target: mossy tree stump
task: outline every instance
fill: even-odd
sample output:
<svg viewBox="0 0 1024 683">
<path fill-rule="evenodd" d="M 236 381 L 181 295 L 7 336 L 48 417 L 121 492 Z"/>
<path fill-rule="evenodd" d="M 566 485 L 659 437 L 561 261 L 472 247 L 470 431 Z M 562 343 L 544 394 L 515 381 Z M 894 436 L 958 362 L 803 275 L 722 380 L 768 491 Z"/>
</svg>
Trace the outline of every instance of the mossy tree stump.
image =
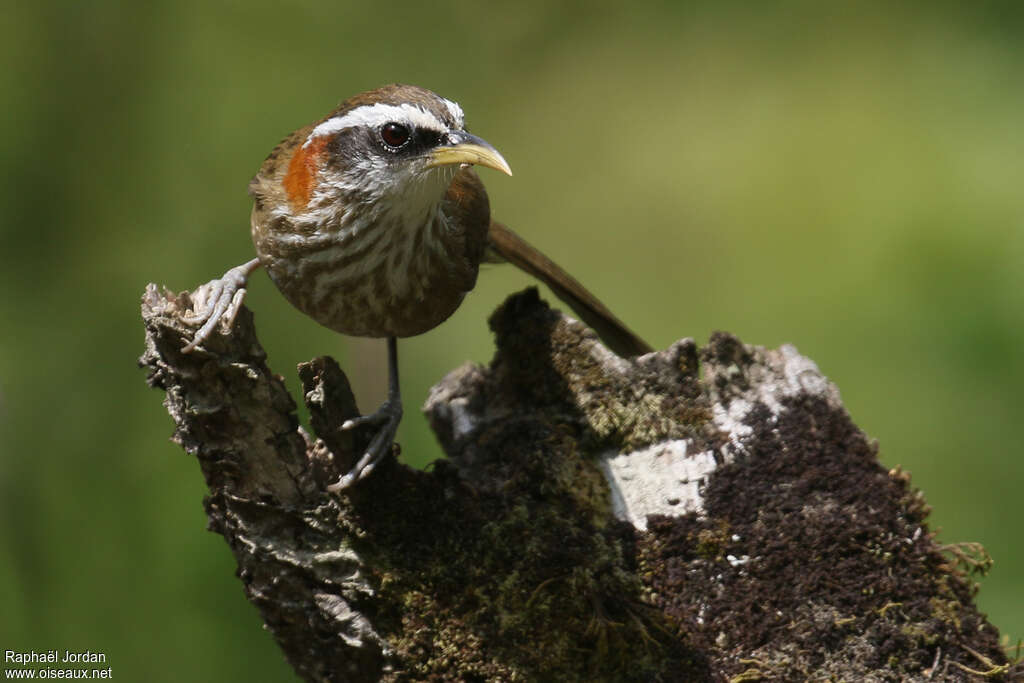
<svg viewBox="0 0 1024 683">
<path fill-rule="evenodd" d="M 704 349 L 685 339 L 660 352 L 629 361 L 612 355 L 587 328 L 547 307 L 532 289 L 512 297 L 491 317 L 498 350 L 489 367 L 466 365 L 450 373 L 432 391 L 424 408 L 448 458 L 424 473 L 389 459 L 345 496 L 329 495 L 325 488 L 352 464 L 367 435 L 340 433 L 338 425 L 358 412 L 346 378 L 331 358 L 318 358 L 298 368 L 316 439 L 301 429 L 282 381 L 267 366 L 248 311 L 243 309 L 229 334 L 215 335 L 199 353 L 180 353 L 194 331 L 184 320 L 192 299 L 149 286 L 143 300 L 149 382 L 167 392 L 165 404 L 176 422 L 175 440 L 197 457 L 211 492 L 205 501 L 211 528 L 226 537 L 245 589 L 298 674 L 310 681 L 541 681 L 964 680 L 1013 677 L 998 643 L 997 632 L 974 607 L 969 555 L 945 553 L 927 527 L 925 502 L 904 473 L 879 466 L 876 447 L 849 419 L 833 386 L 791 346 L 769 351 L 717 333 Z"/>
</svg>

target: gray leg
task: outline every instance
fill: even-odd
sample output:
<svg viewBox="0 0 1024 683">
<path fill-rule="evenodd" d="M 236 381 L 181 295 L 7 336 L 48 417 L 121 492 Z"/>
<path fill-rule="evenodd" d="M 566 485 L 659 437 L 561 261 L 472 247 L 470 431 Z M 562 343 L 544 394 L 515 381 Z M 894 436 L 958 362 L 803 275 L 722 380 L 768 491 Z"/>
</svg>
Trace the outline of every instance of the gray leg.
<svg viewBox="0 0 1024 683">
<path fill-rule="evenodd" d="M 240 308 L 246 292 L 245 288 L 249 275 L 261 266 L 258 257 L 229 270 L 220 278 L 210 281 L 197 289 L 194 298 L 194 311 L 184 316 L 185 321 L 192 324 L 203 323 L 201 328 L 197 331 L 191 342 L 182 349 L 187 353 L 193 351 L 210 336 L 220 321 L 224 319 L 231 326 Z"/>
<path fill-rule="evenodd" d="M 348 420 L 342 424 L 341 429 L 350 430 L 362 425 L 369 424 L 381 425 L 363 455 L 353 468 L 335 483 L 326 488 L 332 492 L 338 492 L 369 475 L 377 463 L 390 452 L 403 412 L 400 394 L 397 355 L 397 339 L 390 336 L 387 340 L 389 374 L 388 397 L 382 406 L 374 413 Z"/>
</svg>

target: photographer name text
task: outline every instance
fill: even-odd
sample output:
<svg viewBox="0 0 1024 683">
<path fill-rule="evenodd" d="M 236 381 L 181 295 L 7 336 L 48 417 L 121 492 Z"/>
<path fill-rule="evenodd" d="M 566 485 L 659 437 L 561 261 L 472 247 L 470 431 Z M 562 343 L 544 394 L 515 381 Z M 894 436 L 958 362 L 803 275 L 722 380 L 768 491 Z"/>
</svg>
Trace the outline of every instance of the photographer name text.
<svg viewBox="0 0 1024 683">
<path fill-rule="evenodd" d="M 37 651 L 33 650 L 22 652 L 11 650 L 5 650 L 5 663 L 13 663 L 22 665 L 36 663 L 105 663 L 107 659 L 106 654 L 89 650 L 79 651 L 66 650 L 62 651 L 56 650 Z"/>
</svg>

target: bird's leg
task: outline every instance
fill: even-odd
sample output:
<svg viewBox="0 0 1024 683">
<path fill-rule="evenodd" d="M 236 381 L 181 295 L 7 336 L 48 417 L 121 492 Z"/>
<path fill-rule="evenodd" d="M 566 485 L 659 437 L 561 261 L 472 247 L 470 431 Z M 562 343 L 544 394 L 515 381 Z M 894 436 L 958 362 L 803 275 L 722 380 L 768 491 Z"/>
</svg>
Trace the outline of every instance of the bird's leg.
<svg viewBox="0 0 1024 683">
<path fill-rule="evenodd" d="M 390 452 L 403 412 L 400 393 L 397 356 L 397 341 L 395 337 L 388 337 L 387 342 L 389 375 L 388 396 L 386 400 L 376 412 L 348 420 L 342 424 L 341 430 L 350 430 L 362 425 L 369 424 L 379 425 L 378 430 L 363 455 L 347 474 L 343 475 L 337 482 L 327 487 L 330 492 L 338 492 L 369 475 L 377 464 Z"/>
<path fill-rule="evenodd" d="M 196 291 L 193 301 L 194 310 L 183 317 L 186 322 L 192 324 L 203 323 L 190 342 L 182 350 L 187 353 L 194 350 L 211 335 L 221 319 L 226 319 L 230 328 L 241 306 L 246 290 L 247 279 L 260 265 L 260 260 L 255 258 L 250 261 L 230 269 L 220 278 L 211 281 L 199 287 Z"/>
</svg>

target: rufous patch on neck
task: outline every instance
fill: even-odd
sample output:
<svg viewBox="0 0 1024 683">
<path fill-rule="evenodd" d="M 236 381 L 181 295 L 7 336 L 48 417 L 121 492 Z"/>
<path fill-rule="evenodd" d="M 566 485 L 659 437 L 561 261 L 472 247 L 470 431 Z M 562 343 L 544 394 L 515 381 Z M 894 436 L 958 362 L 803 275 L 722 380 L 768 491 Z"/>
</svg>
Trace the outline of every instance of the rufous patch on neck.
<svg viewBox="0 0 1024 683">
<path fill-rule="evenodd" d="M 307 207 L 316 183 L 316 178 L 330 136 L 321 136 L 304 145 L 300 145 L 295 151 L 289 163 L 288 169 L 282 181 L 285 192 L 289 202 L 294 210 L 298 211 Z"/>
</svg>

